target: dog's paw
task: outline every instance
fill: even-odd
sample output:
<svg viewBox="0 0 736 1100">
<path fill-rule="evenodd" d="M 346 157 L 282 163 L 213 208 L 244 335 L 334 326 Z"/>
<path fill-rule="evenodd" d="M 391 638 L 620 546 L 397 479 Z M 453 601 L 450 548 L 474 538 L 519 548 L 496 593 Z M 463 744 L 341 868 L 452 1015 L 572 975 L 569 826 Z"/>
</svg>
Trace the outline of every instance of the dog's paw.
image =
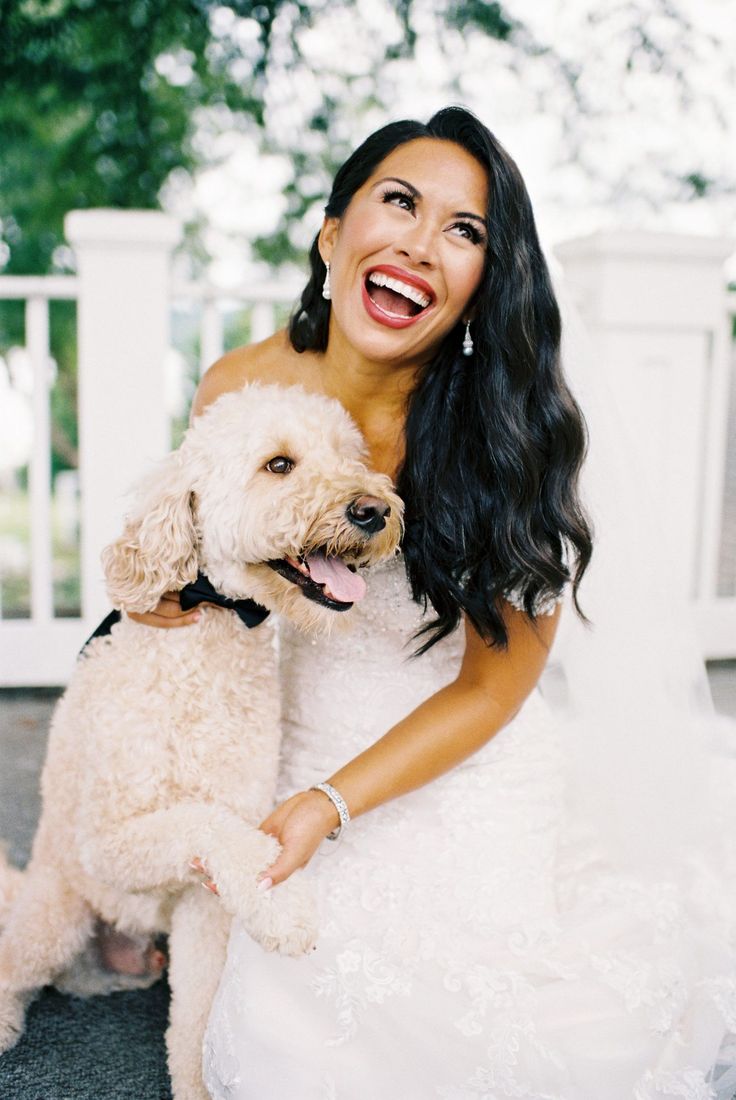
<svg viewBox="0 0 736 1100">
<path fill-rule="evenodd" d="M 317 910 L 312 888 L 307 879 L 298 870 L 289 879 L 260 896 L 258 907 L 251 916 L 243 922 L 250 935 L 267 951 L 276 951 L 289 956 L 299 956 L 311 950 L 315 945 L 317 937 Z"/>
<path fill-rule="evenodd" d="M 226 912 L 247 922 L 258 905 L 261 896 L 257 888 L 259 874 L 276 861 L 281 849 L 278 840 L 252 827 L 245 836 L 237 836 L 229 843 L 227 837 L 221 836 L 211 850 L 205 853 L 203 861 L 211 878 L 215 883 L 220 900 Z"/>
<path fill-rule="evenodd" d="M 0 1054 L 4 1053 L 15 1045 L 23 1034 L 26 1004 L 25 999 L 0 987 Z"/>
</svg>

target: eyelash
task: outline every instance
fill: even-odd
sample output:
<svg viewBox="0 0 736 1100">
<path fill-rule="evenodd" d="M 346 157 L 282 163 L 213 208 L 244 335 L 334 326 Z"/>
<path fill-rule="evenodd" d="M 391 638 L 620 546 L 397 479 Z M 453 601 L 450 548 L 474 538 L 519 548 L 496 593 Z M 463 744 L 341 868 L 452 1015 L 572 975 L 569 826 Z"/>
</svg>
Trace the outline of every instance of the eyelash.
<svg viewBox="0 0 736 1100">
<path fill-rule="evenodd" d="M 415 200 L 413 195 L 409 192 L 401 189 L 394 188 L 390 188 L 382 191 L 382 201 L 387 204 L 398 198 L 405 200 L 408 203 L 411 210 L 415 210 Z"/>
<path fill-rule="evenodd" d="M 397 199 L 401 199 L 409 204 L 408 209 L 413 212 L 416 206 L 415 198 L 412 194 L 404 190 L 396 188 L 389 188 L 382 192 L 382 203 L 390 203 Z M 454 229 L 459 228 L 467 231 L 467 239 L 476 245 L 485 245 L 485 236 L 473 223 L 465 221 L 460 221 L 453 224 L 450 228 Z"/>
</svg>

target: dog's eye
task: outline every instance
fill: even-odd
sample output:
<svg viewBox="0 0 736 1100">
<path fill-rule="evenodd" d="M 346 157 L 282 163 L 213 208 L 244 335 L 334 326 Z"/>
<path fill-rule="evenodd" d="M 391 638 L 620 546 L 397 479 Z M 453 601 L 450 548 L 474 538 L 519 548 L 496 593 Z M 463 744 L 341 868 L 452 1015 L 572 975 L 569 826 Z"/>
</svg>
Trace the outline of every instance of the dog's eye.
<svg viewBox="0 0 736 1100">
<path fill-rule="evenodd" d="M 295 464 L 290 458 L 283 456 L 276 456 L 266 464 L 265 469 L 272 473 L 282 475 L 290 473 Z"/>
</svg>

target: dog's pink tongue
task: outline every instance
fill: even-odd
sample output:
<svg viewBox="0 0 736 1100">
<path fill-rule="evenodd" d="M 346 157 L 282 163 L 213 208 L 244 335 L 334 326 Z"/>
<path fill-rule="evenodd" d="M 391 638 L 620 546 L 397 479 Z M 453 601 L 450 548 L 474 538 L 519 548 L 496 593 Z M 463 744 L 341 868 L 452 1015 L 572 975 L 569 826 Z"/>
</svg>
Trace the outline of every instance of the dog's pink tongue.
<svg viewBox="0 0 736 1100">
<path fill-rule="evenodd" d="M 358 602 L 364 597 L 366 590 L 366 585 L 363 578 L 349 569 L 339 557 L 327 557 L 321 552 L 308 555 L 307 560 L 311 578 L 317 583 L 324 585 L 338 602 Z"/>
</svg>

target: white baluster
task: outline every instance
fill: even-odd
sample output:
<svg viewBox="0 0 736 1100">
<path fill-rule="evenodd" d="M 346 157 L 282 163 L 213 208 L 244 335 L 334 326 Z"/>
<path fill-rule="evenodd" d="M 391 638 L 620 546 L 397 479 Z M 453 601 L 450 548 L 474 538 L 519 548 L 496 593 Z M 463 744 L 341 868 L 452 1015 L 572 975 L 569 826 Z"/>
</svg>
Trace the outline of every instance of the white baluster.
<svg viewBox="0 0 736 1100">
<path fill-rule="evenodd" d="M 717 596 L 720 552 L 723 530 L 723 515 L 727 452 L 732 343 L 731 336 L 731 318 L 726 300 L 718 325 L 718 313 L 715 314 L 708 349 L 708 399 L 705 422 L 702 427 L 703 471 L 703 496 L 702 509 L 703 519 L 701 535 L 698 586 L 698 594 L 702 599 L 713 600 Z"/>
<path fill-rule="evenodd" d="M 265 339 L 274 333 L 275 327 L 275 314 L 273 302 L 267 301 L 261 301 L 255 303 L 252 308 L 251 317 L 251 339 L 254 343 Z"/>
<path fill-rule="evenodd" d="M 33 401 L 34 431 L 33 448 L 29 468 L 29 486 L 31 529 L 31 611 L 34 622 L 44 624 L 53 619 L 52 557 L 51 534 L 51 442 L 49 393 L 51 372 L 49 345 L 49 304 L 47 298 L 31 297 L 26 302 L 26 343 L 33 371 Z"/>
<path fill-rule="evenodd" d="M 222 356 L 224 348 L 224 318 L 216 300 L 208 297 L 203 301 L 200 335 L 200 377 L 218 359 Z"/>
</svg>

